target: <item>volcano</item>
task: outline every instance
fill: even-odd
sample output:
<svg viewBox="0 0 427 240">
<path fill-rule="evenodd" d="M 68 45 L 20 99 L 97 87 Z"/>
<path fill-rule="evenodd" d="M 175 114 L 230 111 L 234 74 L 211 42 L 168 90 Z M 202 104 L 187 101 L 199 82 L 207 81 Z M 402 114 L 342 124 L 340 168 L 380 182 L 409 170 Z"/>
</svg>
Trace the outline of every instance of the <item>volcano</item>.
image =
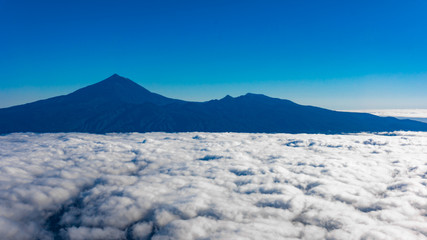
<svg viewBox="0 0 427 240">
<path fill-rule="evenodd" d="M 312 106 L 303 106 L 288 100 L 273 98 L 260 94 L 249 93 L 238 97 L 227 96 L 221 99 L 202 102 L 192 102 L 169 98 L 153 93 L 129 79 L 115 74 L 100 82 L 80 89 L 67 95 L 59 96 L 26 104 L 0 109 L 0 133 L 4 134 L 15 132 L 35 132 L 39 133 L 54 132 L 77 132 L 98 133 L 121 132 L 237 132 L 260 133 L 330 133 L 375 132 L 403 130 L 408 131 L 427 131 L 427 123 L 409 120 L 401 120 L 391 117 L 380 117 L 365 113 L 340 112 Z"/>
</svg>

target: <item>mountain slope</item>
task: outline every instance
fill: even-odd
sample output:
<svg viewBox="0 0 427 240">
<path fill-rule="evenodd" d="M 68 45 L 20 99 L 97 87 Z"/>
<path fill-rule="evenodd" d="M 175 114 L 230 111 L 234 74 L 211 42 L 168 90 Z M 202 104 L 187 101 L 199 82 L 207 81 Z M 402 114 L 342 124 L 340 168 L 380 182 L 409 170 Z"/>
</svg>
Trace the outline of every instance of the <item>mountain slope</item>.
<svg viewBox="0 0 427 240">
<path fill-rule="evenodd" d="M 118 132 L 142 132 L 157 131 L 172 132 L 195 131 L 218 132 L 261 132 L 274 133 L 278 132 L 295 133 L 337 133 L 346 132 L 407 130 L 420 131 L 427 131 L 427 124 L 414 121 L 391 118 L 378 117 L 370 114 L 338 112 L 310 106 L 302 106 L 288 100 L 279 99 L 257 94 L 248 94 L 235 98 L 228 96 L 222 99 L 203 102 L 189 102 L 168 98 L 151 92 L 130 80 L 119 76 L 115 74 L 107 79 L 76 91 L 70 94 L 13 107 L 0 109 L 0 133 L 21 132 L 86 132 L 95 133 Z"/>
<path fill-rule="evenodd" d="M 112 101 L 135 104 L 140 104 L 144 103 L 149 102 L 159 105 L 163 105 L 171 103 L 181 101 L 179 100 L 171 99 L 149 91 L 141 86 L 137 84 L 129 79 L 120 76 L 115 74 L 102 81 L 97 83 L 80 89 L 66 96 L 72 102 L 87 100 L 85 101 L 98 100 L 105 100 Z"/>
<path fill-rule="evenodd" d="M 338 112 L 311 106 L 302 106 L 288 100 L 272 98 L 263 95 L 251 94 L 235 98 L 229 97 L 219 100 L 215 100 L 203 103 L 197 103 L 181 104 L 178 106 L 166 106 L 172 119 L 180 119 L 181 123 L 177 131 L 196 131 L 219 132 L 227 131 L 238 132 L 267 132 L 274 133 L 278 132 L 295 133 L 336 133 L 345 132 L 378 131 L 408 130 L 427 131 L 427 125 L 419 122 L 378 117 L 370 114 Z M 192 122 L 198 122 L 199 126 L 192 126 Z M 198 121 L 193 120 L 197 115 Z"/>
</svg>

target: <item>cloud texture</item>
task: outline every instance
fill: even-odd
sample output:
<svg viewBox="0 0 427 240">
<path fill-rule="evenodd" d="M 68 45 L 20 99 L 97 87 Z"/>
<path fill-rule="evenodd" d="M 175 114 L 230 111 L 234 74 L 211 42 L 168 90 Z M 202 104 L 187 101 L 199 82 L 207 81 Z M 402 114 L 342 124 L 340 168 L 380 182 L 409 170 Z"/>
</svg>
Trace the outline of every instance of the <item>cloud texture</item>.
<svg viewBox="0 0 427 240">
<path fill-rule="evenodd" d="M 99 135 L 74 133 L 60 134 L 13 134 L 0 136 L 0 236 L 11 239 L 242 239 L 427 239 L 427 133 L 395 132 L 380 134 L 325 135 L 297 134 L 178 133 L 117 134 Z"/>
</svg>

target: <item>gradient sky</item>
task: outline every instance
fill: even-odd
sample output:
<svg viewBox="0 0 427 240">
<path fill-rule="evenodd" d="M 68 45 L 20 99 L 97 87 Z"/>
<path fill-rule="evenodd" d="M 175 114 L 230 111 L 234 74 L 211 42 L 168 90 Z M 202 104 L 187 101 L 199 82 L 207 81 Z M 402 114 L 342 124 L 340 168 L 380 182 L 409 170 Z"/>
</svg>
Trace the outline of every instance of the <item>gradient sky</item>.
<svg viewBox="0 0 427 240">
<path fill-rule="evenodd" d="M 298 103 L 338 109 L 421 108 L 427 108 L 427 0 L 398 1 L 389 0 L 363 1 L 249 1 L 111 1 L 107 0 L 39 1 L 0 0 L 0 66 L 2 77 L 0 81 L 0 107 L 4 107 L 68 93 L 84 86 L 100 81 L 115 73 L 131 79 L 152 91 L 174 98 L 203 101 L 228 95 L 236 96 L 251 92 L 292 100 Z"/>
</svg>

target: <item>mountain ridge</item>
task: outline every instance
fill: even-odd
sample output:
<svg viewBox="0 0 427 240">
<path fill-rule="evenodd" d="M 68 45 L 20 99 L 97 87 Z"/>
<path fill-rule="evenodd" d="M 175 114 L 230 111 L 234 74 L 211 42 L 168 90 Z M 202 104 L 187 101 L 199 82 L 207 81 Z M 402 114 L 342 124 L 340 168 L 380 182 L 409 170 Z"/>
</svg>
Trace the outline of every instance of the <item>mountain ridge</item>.
<svg viewBox="0 0 427 240">
<path fill-rule="evenodd" d="M 151 132 L 155 131 L 170 132 L 239 132 L 292 133 L 338 133 L 391 131 L 400 130 L 427 131 L 427 124 L 414 121 L 380 117 L 365 113 L 356 113 L 340 112 L 317 107 L 300 105 L 289 100 L 270 97 L 262 94 L 249 93 L 234 98 L 228 95 L 223 98 L 202 102 L 192 102 L 169 98 L 148 90 L 129 79 L 115 74 L 108 78 L 68 94 L 21 105 L 0 109 L 0 133 L 23 132 L 80 132 L 97 133 L 120 132 Z"/>
</svg>

